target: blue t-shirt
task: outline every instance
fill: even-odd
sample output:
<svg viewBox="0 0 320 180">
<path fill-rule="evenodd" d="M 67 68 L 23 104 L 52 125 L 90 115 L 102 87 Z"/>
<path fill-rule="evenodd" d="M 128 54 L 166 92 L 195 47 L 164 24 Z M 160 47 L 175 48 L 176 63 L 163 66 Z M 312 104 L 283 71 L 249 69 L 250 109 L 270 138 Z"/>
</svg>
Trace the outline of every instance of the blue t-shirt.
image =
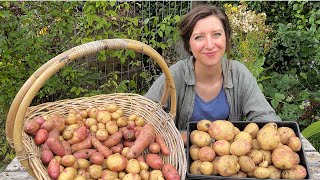
<svg viewBox="0 0 320 180">
<path fill-rule="evenodd" d="M 203 101 L 200 96 L 196 95 L 198 94 L 196 93 L 193 113 L 190 120 L 192 122 L 196 122 L 204 119 L 212 121 L 217 120 L 227 120 L 230 112 L 229 104 L 228 104 L 224 89 L 222 87 L 217 97 L 207 102 Z"/>
</svg>

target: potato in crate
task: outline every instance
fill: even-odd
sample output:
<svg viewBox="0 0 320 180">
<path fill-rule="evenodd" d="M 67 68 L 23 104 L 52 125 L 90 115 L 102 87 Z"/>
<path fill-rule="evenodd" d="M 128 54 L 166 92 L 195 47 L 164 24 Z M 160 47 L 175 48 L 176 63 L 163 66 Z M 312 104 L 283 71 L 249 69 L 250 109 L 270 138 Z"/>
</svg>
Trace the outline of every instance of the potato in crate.
<svg viewBox="0 0 320 180">
<path fill-rule="evenodd" d="M 190 179 L 254 179 L 258 178 L 265 179 L 310 179 L 309 168 L 306 159 L 305 153 L 302 145 L 300 132 L 298 124 L 292 121 L 273 122 L 259 121 L 234 121 L 218 120 L 212 122 L 208 120 L 202 120 L 198 122 L 190 122 L 188 126 L 187 163 L 188 161 L 187 176 Z"/>
</svg>

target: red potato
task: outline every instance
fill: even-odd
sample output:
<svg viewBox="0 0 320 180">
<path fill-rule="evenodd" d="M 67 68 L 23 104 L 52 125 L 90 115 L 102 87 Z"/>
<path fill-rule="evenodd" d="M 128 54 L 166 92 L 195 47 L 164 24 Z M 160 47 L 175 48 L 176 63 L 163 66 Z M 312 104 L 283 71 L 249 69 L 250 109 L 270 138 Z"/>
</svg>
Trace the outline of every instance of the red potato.
<svg viewBox="0 0 320 180">
<path fill-rule="evenodd" d="M 106 158 L 112 154 L 112 151 L 107 147 L 102 144 L 97 138 L 93 137 L 92 138 L 92 144 L 97 150 L 99 152 L 103 154 L 105 158 Z"/>
<path fill-rule="evenodd" d="M 84 149 L 88 149 L 92 148 L 93 144 L 92 146 L 92 139 L 93 135 L 91 134 L 89 134 L 84 140 L 75 144 L 72 144 L 71 147 L 71 152 L 73 153 L 80 150 Z"/>
<path fill-rule="evenodd" d="M 143 127 L 136 127 L 134 128 L 135 134 L 134 133 L 135 139 L 137 139 L 139 135 L 142 128 Z"/>
<path fill-rule="evenodd" d="M 148 148 L 150 152 L 156 154 L 160 152 L 160 147 L 159 143 L 156 142 L 152 142 L 149 146 Z"/>
<path fill-rule="evenodd" d="M 56 129 L 51 130 L 48 134 L 48 138 L 60 139 L 59 138 L 60 134 L 58 130 Z"/>
<path fill-rule="evenodd" d="M 131 147 L 134 143 L 134 141 L 124 141 L 123 144 L 125 147 Z"/>
<path fill-rule="evenodd" d="M 160 145 L 160 149 L 163 155 L 169 156 L 170 155 L 170 151 L 166 144 L 165 145 L 165 141 L 163 137 L 159 135 L 158 134 L 155 138 L 155 142 L 156 142 Z"/>
<path fill-rule="evenodd" d="M 44 165 L 50 164 L 49 163 L 53 158 L 54 157 L 53 153 L 49 150 L 43 150 L 41 153 L 41 160 Z"/>
<path fill-rule="evenodd" d="M 94 152 L 98 152 L 97 151 L 96 149 L 84 149 L 79 151 L 78 151 L 73 154 L 77 159 L 89 159 Z"/>
<path fill-rule="evenodd" d="M 123 136 L 123 133 L 120 131 L 117 132 L 109 136 L 103 143 L 105 146 L 109 148 L 118 144 L 119 144 Z"/>
<path fill-rule="evenodd" d="M 49 148 L 54 154 L 62 157 L 63 156 L 66 154 L 65 150 L 63 145 L 59 139 L 55 139 L 51 137 L 49 137 L 46 142 Z"/>
<path fill-rule="evenodd" d="M 59 132 L 62 132 L 64 130 L 65 126 L 65 121 L 60 115 L 56 114 L 53 114 L 49 116 L 48 119 L 48 120 L 51 119 L 55 122 L 55 128 L 58 129 Z"/>
<path fill-rule="evenodd" d="M 43 129 L 39 129 L 35 134 L 34 139 L 36 145 L 40 145 L 44 143 L 47 139 L 48 138 L 48 134 L 47 130 Z"/>
<path fill-rule="evenodd" d="M 87 137 L 87 128 L 84 126 L 79 127 L 77 130 L 76 129 L 71 139 L 67 141 L 72 145 L 82 141 L 83 140 Z"/>
<path fill-rule="evenodd" d="M 122 129 L 121 127 L 121 130 L 123 134 L 123 138 L 126 140 L 128 140 L 133 141 L 135 138 L 135 131 L 133 130 L 128 129 L 127 127 L 123 127 Z"/>
<path fill-rule="evenodd" d="M 162 167 L 162 171 L 164 176 L 166 180 L 180 180 L 180 176 L 178 172 L 174 166 L 170 164 L 164 164 Z"/>
<path fill-rule="evenodd" d="M 136 158 L 139 162 L 145 162 L 145 160 L 144 156 L 141 155 Z"/>
<path fill-rule="evenodd" d="M 41 126 L 40 128 L 43 129 L 47 130 L 49 132 L 54 129 L 55 126 L 55 122 L 54 121 L 50 119 L 50 120 L 45 121 Z"/>
<path fill-rule="evenodd" d="M 34 118 L 35 123 L 36 122 L 41 126 L 46 120 L 41 116 L 38 116 Z"/>
<path fill-rule="evenodd" d="M 68 155 L 72 154 L 71 147 L 69 143 L 65 140 L 61 141 L 61 142 L 65 150 L 66 154 L 67 155 Z"/>
<path fill-rule="evenodd" d="M 48 167 L 48 173 L 49 177 L 53 179 L 57 179 L 60 173 L 60 166 L 59 162 L 55 159 L 52 159 L 49 164 Z"/>
<path fill-rule="evenodd" d="M 127 128 L 130 130 L 134 130 L 136 126 L 134 121 L 129 121 L 128 119 L 127 124 L 128 122 Z"/>
<path fill-rule="evenodd" d="M 104 159 L 104 155 L 102 153 L 98 152 L 94 152 L 91 156 L 90 158 L 90 162 L 93 164 L 100 165 L 103 163 Z"/>
<path fill-rule="evenodd" d="M 153 125 L 151 124 L 146 124 L 141 130 L 140 134 L 133 144 L 130 148 L 127 154 L 127 158 L 130 159 L 135 158 L 140 155 L 144 150 L 146 148 L 154 141 L 155 135 L 155 130 Z"/>
<path fill-rule="evenodd" d="M 154 154 L 150 153 L 146 155 L 146 163 L 152 168 L 158 170 L 162 168 L 163 164 L 163 162 L 160 156 L 156 154 Z"/>
<path fill-rule="evenodd" d="M 30 135 L 32 135 L 38 131 L 40 127 L 40 125 L 35 121 L 29 121 L 31 122 L 27 122 L 24 126 L 24 132 L 25 132 Z"/>
<path fill-rule="evenodd" d="M 48 150 L 49 150 L 49 148 L 46 142 L 42 144 L 44 145 L 41 146 L 41 151 Z"/>
<path fill-rule="evenodd" d="M 121 143 L 119 143 L 119 144 L 110 148 L 110 150 L 114 153 L 121 153 L 124 147 L 125 146 Z"/>
</svg>

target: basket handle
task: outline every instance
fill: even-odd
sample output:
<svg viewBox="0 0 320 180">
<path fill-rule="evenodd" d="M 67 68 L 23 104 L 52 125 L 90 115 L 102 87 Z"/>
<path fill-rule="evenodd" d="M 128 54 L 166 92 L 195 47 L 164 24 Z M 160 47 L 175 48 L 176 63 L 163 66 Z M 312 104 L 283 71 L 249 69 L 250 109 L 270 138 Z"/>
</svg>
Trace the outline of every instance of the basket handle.
<svg viewBox="0 0 320 180">
<path fill-rule="evenodd" d="M 87 43 L 77 46 L 63 53 L 52 59 L 45 64 L 34 73 L 23 86 L 18 93 L 13 103 L 10 108 L 7 120 L 6 129 L 8 139 L 13 136 L 13 145 L 18 157 L 27 157 L 23 146 L 22 137 L 23 121 L 28 108 L 31 104 L 32 100 L 45 82 L 54 74 L 67 64 L 79 58 L 102 50 L 115 49 L 127 49 L 146 54 L 157 62 L 164 73 L 166 82 L 164 92 L 161 99 L 160 104 L 164 106 L 170 95 L 171 105 L 169 114 L 174 118 L 176 113 L 176 91 L 173 78 L 166 63 L 160 54 L 150 46 L 136 40 L 124 39 L 106 39 L 104 40 L 100 40 Z M 33 171 L 28 162 L 28 159 L 20 159 L 21 164 L 30 174 L 34 176 Z M 7 132 L 11 130 L 14 133 Z"/>
</svg>

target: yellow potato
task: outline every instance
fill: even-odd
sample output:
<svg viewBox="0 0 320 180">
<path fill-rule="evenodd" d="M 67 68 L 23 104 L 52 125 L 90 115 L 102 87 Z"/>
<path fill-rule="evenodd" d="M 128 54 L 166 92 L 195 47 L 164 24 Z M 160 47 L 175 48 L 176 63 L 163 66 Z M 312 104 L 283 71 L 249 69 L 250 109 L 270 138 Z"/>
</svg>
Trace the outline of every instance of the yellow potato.
<svg viewBox="0 0 320 180">
<path fill-rule="evenodd" d="M 121 117 L 120 114 L 116 113 L 118 112 L 114 112 L 112 113 L 111 114 L 112 120 L 116 120 L 120 118 Z"/>
<path fill-rule="evenodd" d="M 256 163 L 254 164 L 259 164 L 261 163 L 263 159 L 263 155 L 261 151 L 254 149 L 252 150 L 250 150 L 247 155 L 249 157 Z"/>
<path fill-rule="evenodd" d="M 126 167 L 128 160 L 123 156 L 118 153 L 114 153 L 116 154 L 113 154 L 107 157 L 106 164 L 108 168 L 109 169 L 113 171 L 117 171 L 118 172 L 123 171 Z"/>
<path fill-rule="evenodd" d="M 130 159 L 127 164 L 126 167 L 126 172 L 129 173 L 136 173 L 136 174 L 140 173 L 140 170 L 141 168 L 138 160 L 134 159 Z"/>
<path fill-rule="evenodd" d="M 119 117 L 122 117 L 124 116 L 124 111 L 121 109 L 119 109 L 115 111 L 121 116 Z"/>
<path fill-rule="evenodd" d="M 123 178 L 126 174 L 126 173 L 122 171 L 123 172 L 119 172 L 118 175 L 119 179 L 123 179 Z"/>
<path fill-rule="evenodd" d="M 75 156 L 71 155 L 66 155 L 62 157 L 60 163 L 62 165 L 66 167 L 69 167 L 73 165 L 77 160 Z"/>
<path fill-rule="evenodd" d="M 142 170 L 148 170 L 149 169 L 149 165 L 145 162 L 141 161 L 139 161 L 141 171 Z"/>
<path fill-rule="evenodd" d="M 212 138 L 213 138 L 216 140 L 221 140 L 223 139 L 228 141 L 234 138 L 235 135 L 234 134 L 233 129 L 234 131 L 234 126 L 231 122 L 224 120 L 216 120 L 211 123 L 209 127 L 208 132 Z"/>
<path fill-rule="evenodd" d="M 247 177 L 247 173 L 243 172 L 244 171 L 239 171 L 239 172 L 233 175 L 233 177 L 239 177 L 243 178 Z"/>
<path fill-rule="evenodd" d="M 256 167 L 254 162 L 250 157 L 246 156 L 240 156 L 238 161 L 240 166 L 240 169 L 245 172 L 252 172 L 254 171 Z"/>
<path fill-rule="evenodd" d="M 190 166 L 190 173 L 193 174 L 198 175 L 202 174 L 201 170 L 201 166 L 202 162 L 198 160 L 194 161 L 193 161 Z"/>
<path fill-rule="evenodd" d="M 202 162 L 201 167 L 200 165 L 200 170 L 202 174 L 207 175 L 211 175 L 213 172 L 213 164 L 210 162 Z"/>
<path fill-rule="evenodd" d="M 259 132 L 259 127 L 256 123 L 252 122 L 253 123 L 249 123 L 248 126 L 247 124 L 243 131 L 249 133 L 251 135 L 252 139 L 255 139 L 257 136 L 258 130 Z"/>
<path fill-rule="evenodd" d="M 117 125 L 116 121 L 108 121 L 106 124 L 106 128 L 107 132 L 111 135 L 117 132 L 118 132 L 119 129 Z"/>
<path fill-rule="evenodd" d="M 75 179 L 73 180 L 86 180 L 86 177 L 81 175 L 76 175 Z"/>
<path fill-rule="evenodd" d="M 301 165 L 294 165 L 291 169 L 287 170 L 283 170 L 281 174 L 282 176 L 282 178 L 289 179 L 304 179 L 307 175 L 307 173 L 306 168 Z"/>
<path fill-rule="evenodd" d="M 218 171 L 221 176 L 230 176 L 236 174 L 240 169 L 240 165 L 238 164 L 238 160 L 237 156 L 233 155 L 224 155 L 220 157 L 216 165 Z"/>
<path fill-rule="evenodd" d="M 262 167 L 257 167 L 254 171 L 254 176 L 257 178 L 264 179 L 269 178 L 271 173 L 268 168 Z"/>
<path fill-rule="evenodd" d="M 163 174 L 161 170 L 152 170 L 150 173 L 149 180 L 157 180 L 164 179 L 164 178 Z"/>
<path fill-rule="evenodd" d="M 139 127 L 141 127 L 145 124 L 145 120 L 141 117 L 138 117 L 135 122 L 135 125 Z"/>
<path fill-rule="evenodd" d="M 263 127 L 258 133 L 257 135 L 257 139 L 261 148 L 261 149 L 266 150 L 272 150 L 276 148 L 279 145 L 280 141 L 280 136 L 276 128 L 270 124 L 269 123 Z"/>
<path fill-rule="evenodd" d="M 235 136 L 234 141 L 241 140 L 245 140 L 251 143 L 252 141 L 252 137 L 248 132 L 242 131 L 240 132 Z"/>
<path fill-rule="evenodd" d="M 213 147 L 213 148 L 217 155 L 221 156 L 224 155 L 229 155 L 230 153 L 230 143 L 228 141 L 224 140 L 218 140 L 214 142 Z"/>
<path fill-rule="evenodd" d="M 269 178 L 274 179 L 280 179 L 281 177 L 281 170 L 272 165 L 270 165 L 267 167 L 270 172 L 270 174 Z"/>
<path fill-rule="evenodd" d="M 295 160 L 296 157 L 294 152 L 288 146 L 284 145 L 280 146 L 273 150 L 272 155 L 271 154 L 272 161 L 275 166 L 276 167 L 280 169 L 288 169 L 292 168 L 295 164 L 296 161 Z"/>
<path fill-rule="evenodd" d="M 89 118 L 91 118 L 95 119 L 98 111 L 99 111 L 99 109 L 95 107 L 92 107 L 88 109 L 87 110 Z"/>
<path fill-rule="evenodd" d="M 111 118 L 111 113 L 105 110 L 99 110 L 97 113 L 96 118 L 97 122 L 105 124 L 106 123 L 109 121 L 111 121 L 112 117 Z"/>
<path fill-rule="evenodd" d="M 86 169 L 91 165 L 90 161 L 89 161 L 86 159 L 79 159 L 77 160 L 79 168 L 82 169 Z"/>
<path fill-rule="evenodd" d="M 106 170 L 103 170 L 101 175 L 101 179 L 106 180 L 113 180 L 118 178 L 121 172 L 119 173 L 115 171 L 112 171 L 108 169 L 104 169 Z"/>
<path fill-rule="evenodd" d="M 208 129 L 211 123 L 211 121 L 209 120 L 204 120 L 206 119 L 202 120 L 201 120 L 197 122 L 197 129 L 201 131 L 208 132 Z"/>
<path fill-rule="evenodd" d="M 201 131 L 196 131 L 194 134 L 193 138 L 194 144 L 200 147 L 209 146 L 211 142 L 211 138 L 209 134 L 207 132 Z"/>
<path fill-rule="evenodd" d="M 120 117 L 119 120 L 118 118 L 116 122 L 119 128 L 124 127 L 128 125 L 127 118 L 123 116 L 124 117 Z"/>
<path fill-rule="evenodd" d="M 74 168 L 70 167 L 65 167 L 67 168 L 63 168 L 65 169 L 61 172 L 60 173 L 58 177 L 58 180 L 73 180 L 75 177 L 77 172 Z"/>
<path fill-rule="evenodd" d="M 135 114 L 132 114 L 128 117 L 128 121 L 134 121 L 139 117 Z"/>
<path fill-rule="evenodd" d="M 150 174 L 151 173 L 147 170 L 141 170 L 139 174 L 142 180 L 149 180 Z"/>
<path fill-rule="evenodd" d="M 262 158 L 263 160 L 268 162 L 269 165 L 272 164 L 271 153 L 271 151 L 259 150 L 262 154 Z"/>
<path fill-rule="evenodd" d="M 260 150 L 261 148 L 258 141 L 256 140 L 258 139 L 252 139 L 251 144 L 251 149 L 253 149 Z"/>
<path fill-rule="evenodd" d="M 287 145 L 295 152 L 297 152 L 301 150 L 301 144 L 302 146 L 300 139 L 301 138 L 294 136 L 296 137 L 290 137 L 288 140 L 288 141 Z"/>
<path fill-rule="evenodd" d="M 251 142 L 250 142 L 246 140 L 238 140 L 231 143 L 230 148 L 230 154 L 238 156 L 243 156 L 247 154 L 251 149 Z"/>
<path fill-rule="evenodd" d="M 199 155 L 200 147 L 196 145 L 193 144 L 189 149 L 189 153 L 192 160 L 194 160 L 194 161 L 199 159 Z"/>
<path fill-rule="evenodd" d="M 88 171 L 91 178 L 95 179 L 99 179 L 102 175 L 102 167 L 103 166 L 94 164 L 90 166 L 89 165 Z"/>
<path fill-rule="evenodd" d="M 282 144 L 286 145 L 287 144 L 290 137 L 294 137 L 296 136 L 294 131 L 292 131 L 294 130 L 288 127 L 279 127 L 278 130 L 280 136 L 280 140 Z"/>
<path fill-rule="evenodd" d="M 114 103 L 111 104 L 107 106 L 107 111 L 109 111 L 111 113 L 115 112 L 119 109 L 117 105 Z"/>
</svg>

